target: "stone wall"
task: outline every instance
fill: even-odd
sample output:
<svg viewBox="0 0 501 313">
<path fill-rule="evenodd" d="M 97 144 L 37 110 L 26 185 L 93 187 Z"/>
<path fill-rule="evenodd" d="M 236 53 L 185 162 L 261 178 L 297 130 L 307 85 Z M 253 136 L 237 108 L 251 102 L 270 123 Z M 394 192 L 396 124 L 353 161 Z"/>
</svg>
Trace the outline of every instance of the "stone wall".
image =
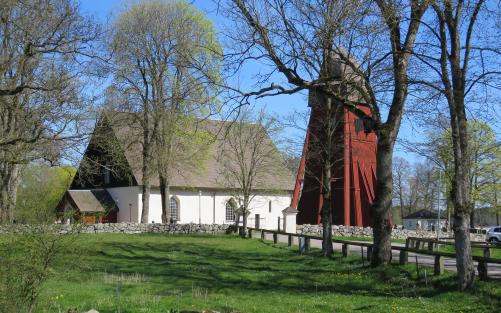
<svg viewBox="0 0 501 313">
<path fill-rule="evenodd" d="M 82 233 L 124 233 L 128 234 L 147 233 L 182 234 L 224 234 L 230 225 L 212 224 L 151 224 L 129 223 L 111 223 L 109 224 L 78 225 L 78 231 Z M 12 226 L 0 226 L 0 233 L 13 232 L 23 232 L 34 226 L 24 225 L 14 225 Z M 62 225 L 51 225 L 51 227 L 57 228 L 60 233 L 67 233 L 72 226 Z"/>
<path fill-rule="evenodd" d="M 332 225 L 333 231 L 332 229 L 333 236 L 352 237 L 363 237 L 372 238 L 372 228 L 370 227 L 342 226 L 344 225 Z M 424 231 L 417 232 L 413 230 L 401 229 L 394 229 L 392 232 L 392 238 L 399 239 L 405 239 L 408 237 L 415 237 L 436 238 L 436 232 L 432 232 Z M 306 224 L 302 225 L 297 225 L 297 233 L 314 235 L 318 236 L 322 236 L 322 225 L 315 225 Z M 452 234 L 442 233 L 441 231 L 440 237 L 447 237 L 452 236 Z"/>
<path fill-rule="evenodd" d="M 201 234 L 206 233 L 208 234 L 225 233 L 230 225 L 228 224 L 224 225 L 218 224 L 147 224 L 133 223 L 112 223 L 110 224 L 97 224 L 84 226 L 82 232 L 85 233 L 152 233 L 179 234 L 191 234 L 196 233 Z"/>
<path fill-rule="evenodd" d="M 181 234 L 224 234 L 231 225 L 227 224 L 151 224 L 129 223 L 112 223 L 106 224 L 78 225 L 80 233 L 123 233 L 127 234 L 148 233 Z M 372 238 L 372 228 L 368 227 L 359 227 L 351 226 L 333 225 L 333 236 L 352 237 L 363 237 Z M 436 238 L 436 232 L 406 230 L 408 229 L 394 229 L 391 236 L 396 239 L 406 239 L 408 236 L 413 237 Z M 313 225 L 305 224 L 296 226 L 297 233 L 318 236 L 322 235 L 322 225 Z M 25 225 L 13 225 L 9 226 L 0 226 L 0 233 L 13 232 L 21 232 L 26 231 L 35 226 Z M 56 229 L 61 233 L 67 233 L 71 226 L 63 225 L 50 225 Z M 477 241 L 485 241 L 485 235 L 471 234 L 471 239 Z M 441 233 L 439 237 L 452 237 L 453 233 Z"/>
</svg>

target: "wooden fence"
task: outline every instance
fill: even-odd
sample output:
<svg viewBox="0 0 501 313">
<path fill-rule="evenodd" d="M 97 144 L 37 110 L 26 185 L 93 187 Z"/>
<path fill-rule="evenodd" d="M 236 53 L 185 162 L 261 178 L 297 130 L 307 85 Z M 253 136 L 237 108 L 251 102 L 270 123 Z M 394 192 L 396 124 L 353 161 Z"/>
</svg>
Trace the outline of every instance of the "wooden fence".
<svg viewBox="0 0 501 313">
<path fill-rule="evenodd" d="M 392 251 L 399 251 L 399 264 L 404 265 L 408 263 L 408 256 L 409 252 L 422 255 L 434 256 L 434 274 L 437 275 L 443 274 L 445 268 L 444 263 L 444 258 L 456 258 L 456 254 L 452 252 L 444 252 L 435 250 L 438 244 L 452 244 L 449 242 L 428 238 L 409 237 L 406 241 L 406 246 L 391 246 Z M 248 237 L 253 238 L 253 232 L 260 232 L 260 238 L 264 241 L 266 233 L 272 234 L 274 243 L 278 243 L 278 235 L 288 236 L 288 245 L 293 246 L 293 237 L 302 238 L 304 241 L 304 250 L 309 250 L 311 246 L 311 240 L 322 240 L 322 237 L 302 234 L 281 232 L 282 231 L 252 228 L 248 228 Z M 483 248 L 483 256 L 473 256 L 473 260 L 479 262 L 477 267 L 480 280 L 486 280 L 488 277 L 488 264 L 501 264 L 501 259 L 493 258 L 490 257 L 491 249 L 497 249 L 498 247 L 488 244 L 483 244 L 476 242 L 471 247 L 476 247 Z M 349 253 L 348 246 L 357 246 L 361 247 L 362 257 L 370 261 L 374 244 L 370 242 L 361 242 L 338 239 L 332 239 L 332 243 L 338 243 L 342 244 L 342 254 L 345 258 Z M 364 248 L 366 248 L 366 253 L 364 257 Z M 424 245 L 428 244 L 427 249 Z"/>
</svg>

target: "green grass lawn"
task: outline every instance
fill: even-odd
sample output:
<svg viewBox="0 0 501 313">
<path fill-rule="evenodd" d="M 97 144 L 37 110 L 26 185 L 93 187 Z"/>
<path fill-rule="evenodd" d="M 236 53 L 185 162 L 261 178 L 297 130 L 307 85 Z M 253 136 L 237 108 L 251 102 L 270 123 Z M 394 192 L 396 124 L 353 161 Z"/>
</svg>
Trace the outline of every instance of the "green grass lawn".
<svg viewBox="0 0 501 313">
<path fill-rule="evenodd" d="M 360 241 L 369 242 L 373 242 L 373 238 L 371 237 L 366 237 L 348 236 L 334 236 L 331 238 L 338 240 Z M 391 242 L 394 243 L 401 243 L 405 244 L 406 240 L 404 239 L 399 239 L 391 238 Z"/>
<path fill-rule="evenodd" d="M 439 250 L 439 251 L 450 252 L 455 252 L 455 247 L 453 243 L 449 245 L 440 245 Z M 501 248 L 492 248 L 490 249 L 492 259 L 493 258 L 500 258 L 501 260 Z M 481 248 L 473 248 L 473 253 L 474 255 L 483 256 L 483 249 Z"/>
<path fill-rule="evenodd" d="M 196 310 L 211 309 L 223 312 L 444 312 L 497 312 L 501 306 L 501 282 L 477 282 L 475 290 L 464 294 L 456 291 L 454 275 L 449 273 L 439 277 L 428 276 L 427 286 L 423 277 L 417 279 L 414 265 L 402 267 L 396 265 L 381 269 L 373 269 L 362 265 L 359 255 L 343 259 L 337 252 L 335 259 L 318 258 L 318 251 L 312 250 L 309 254 L 300 256 L 295 249 L 253 239 L 242 239 L 232 236 L 186 236 L 103 234 L 99 235 L 82 235 L 77 242 L 83 251 L 80 256 L 67 256 L 74 265 L 53 268 L 54 275 L 45 285 L 40 301 L 38 312 L 65 312 L 69 308 L 77 308 L 80 313 L 95 307 L 100 313 L 122 312 L 159 312 L 166 313 L 170 310 Z"/>
</svg>

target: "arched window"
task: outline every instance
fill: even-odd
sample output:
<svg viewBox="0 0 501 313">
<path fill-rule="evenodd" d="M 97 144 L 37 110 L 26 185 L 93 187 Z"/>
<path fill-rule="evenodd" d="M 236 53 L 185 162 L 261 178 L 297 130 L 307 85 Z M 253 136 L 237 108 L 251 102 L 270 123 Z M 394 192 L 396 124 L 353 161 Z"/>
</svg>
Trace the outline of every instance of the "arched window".
<svg viewBox="0 0 501 313">
<path fill-rule="evenodd" d="M 170 219 L 173 220 L 179 221 L 179 200 L 177 197 L 173 196 L 170 198 L 169 207 Z"/>
<path fill-rule="evenodd" d="M 226 221 L 234 221 L 235 219 L 235 212 L 236 204 L 233 198 L 232 198 L 226 202 L 226 211 L 225 218 L 226 216 Z"/>
</svg>

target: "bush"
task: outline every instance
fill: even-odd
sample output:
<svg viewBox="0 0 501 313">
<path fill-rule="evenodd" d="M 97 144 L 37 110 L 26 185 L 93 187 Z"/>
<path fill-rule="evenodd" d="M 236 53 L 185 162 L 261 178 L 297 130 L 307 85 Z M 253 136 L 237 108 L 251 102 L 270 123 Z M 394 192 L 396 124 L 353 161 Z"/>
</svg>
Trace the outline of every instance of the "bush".
<svg viewBox="0 0 501 313">
<path fill-rule="evenodd" d="M 4 234 L 0 239 L 0 313 L 34 312 L 41 291 L 45 282 L 54 272 L 53 267 L 57 264 L 69 259 L 64 256 L 70 254 L 75 255 L 77 247 L 74 243 L 79 233 L 79 225 L 73 226 L 70 230 L 61 225 L 34 225 L 20 230 L 14 226 L 8 234 Z"/>
</svg>

